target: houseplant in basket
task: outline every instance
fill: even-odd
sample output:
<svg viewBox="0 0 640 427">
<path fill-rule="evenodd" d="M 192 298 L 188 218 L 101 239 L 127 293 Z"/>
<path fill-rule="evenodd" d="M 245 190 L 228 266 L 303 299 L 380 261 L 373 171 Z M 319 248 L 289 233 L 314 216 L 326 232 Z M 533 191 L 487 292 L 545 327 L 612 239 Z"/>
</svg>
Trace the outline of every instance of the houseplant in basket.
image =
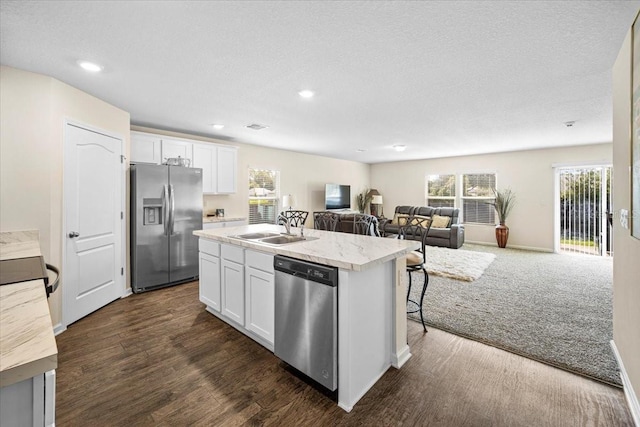
<svg viewBox="0 0 640 427">
<path fill-rule="evenodd" d="M 515 193 L 509 188 L 502 190 L 493 190 L 495 197 L 495 201 L 490 203 L 495 209 L 498 216 L 499 223 L 496 227 L 496 237 L 497 243 L 500 248 L 506 247 L 509 234 L 509 228 L 506 224 L 506 220 L 513 207 L 515 204 Z"/>
<path fill-rule="evenodd" d="M 358 207 L 358 209 L 360 213 L 364 213 L 372 198 L 372 196 L 368 188 L 365 188 L 363 191 L 356 196 L 356 200 Z"/>
</svg>

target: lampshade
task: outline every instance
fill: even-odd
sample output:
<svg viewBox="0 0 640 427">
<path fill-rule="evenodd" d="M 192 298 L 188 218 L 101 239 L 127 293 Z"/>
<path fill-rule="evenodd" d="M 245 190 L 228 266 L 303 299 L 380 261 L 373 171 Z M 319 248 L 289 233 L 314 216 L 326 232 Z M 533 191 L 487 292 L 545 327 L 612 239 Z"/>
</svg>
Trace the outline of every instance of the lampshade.
<svg viewBox="0 0 640 427">
<path fill-rule="evenodd" d="M 283 208 L 287 208 L 290 209 L 294 203 L 294 199 L 292 195 L 288 194 L 283 196 Z"/>
<path fill-rule="evenodd" d="M 383 204 L 383 199 L 381 195 L 373 195 L 371 200 L 371 204 Z"/>
</svg>

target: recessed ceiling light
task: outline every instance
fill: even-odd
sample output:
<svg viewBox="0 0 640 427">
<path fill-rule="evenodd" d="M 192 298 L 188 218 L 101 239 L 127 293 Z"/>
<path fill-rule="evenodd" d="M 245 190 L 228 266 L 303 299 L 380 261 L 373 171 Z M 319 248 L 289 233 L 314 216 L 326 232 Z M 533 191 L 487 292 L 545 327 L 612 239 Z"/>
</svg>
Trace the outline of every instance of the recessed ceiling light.
<svg viewBox="0 0 640 427">
<path fill-rule="evenodd" d="M 405 145 L 393 145 L 393 149 L 394 147 L 395 151 L 400 152 L 405 151 L 406 147 Z"/>
<path fill-rule="evenodd" d="M 356 149 L 356 152 L 361 153 L 367 151 L 364 149 Z"/>
<path fill-rule="evenodd" d="M 224 127 L 224 125 L 222 124 L 214 124 L 212 125 L 214 129 L 223 129 Z"/>
<path fill-rule="evenodd" d="M 314 96 L 314 92 L 310 90 L 303 90 L 297 93 L 304 98 L 311 98 Z"/>
<path fill-rule="evenodd" d="M 99 65 L 92 62 L 82 60 L 78 60 L 77 62 L 79 66 L 83 68 L 84 70 L 92 72 L 98 72 L 102 71 L 103 67 Z"/>
<path fill-rule="evenodd" d="M 575 121 L 568 121 L 563 124 L 567 127 L 572 127 L 575 123 Z"/>
</svg>

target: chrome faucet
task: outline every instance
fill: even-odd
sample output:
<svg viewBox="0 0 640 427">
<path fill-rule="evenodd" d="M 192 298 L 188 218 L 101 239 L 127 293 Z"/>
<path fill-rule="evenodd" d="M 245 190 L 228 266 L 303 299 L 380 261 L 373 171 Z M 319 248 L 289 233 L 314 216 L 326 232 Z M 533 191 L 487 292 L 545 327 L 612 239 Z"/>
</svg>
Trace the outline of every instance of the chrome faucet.
<svg viewBox="0 0 640 427">
<path fill-rule="evenodd" d="M 290 232 L 291 225 L 290 220 L 292 219 L 285 217 L 284 225 L 285 225 L 286 230 L 286 234 L 288 235 L 292 234 Z"/>
<path fill-rule="evenodd" d="M 300 229 L 300 237 L 302 237 L 303 239 L 304 235 L 304 224 L 301 224 Z"/>
</svg>

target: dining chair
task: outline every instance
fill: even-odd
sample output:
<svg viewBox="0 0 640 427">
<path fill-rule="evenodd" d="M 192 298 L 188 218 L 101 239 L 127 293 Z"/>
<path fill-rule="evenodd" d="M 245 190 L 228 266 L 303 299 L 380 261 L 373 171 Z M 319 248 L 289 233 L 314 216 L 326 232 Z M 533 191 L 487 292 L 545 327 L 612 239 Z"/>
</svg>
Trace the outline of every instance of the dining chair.
<svg viewBox="0 0 640 427">
<path fill-rule="evenodd" d="M 362 214 L 354 214 L 353 219 L 353 234 L 368 235 L 380 237 L 380 234 L 378 228 L 378 221 L 376 217 L 372 215 Z"/>
<path fill-rule="evenodd" d="M 337 225 L 339 221 L 339 215 L 333 212 L 323 211 L 319 212 L 314 212 L 314 228 L 316 229 L 330 231 L 336 231 Z"/>
<path fill-rule="evenodd" d="M 309 213 L 308 211 L 296 210 L 287 210 L 281 212 L 278 216 L 277 221 L 278 225 L 284 225 L 288 221 L 291 226 L 298 227 L 305 224 L 307 218 Z"/>
<path fill-rule="evenodd" d="M 407 305 L 414 304 L 418 307 L 413 310 L 407 309 L 407 313 L 420 313 L 420 318 L 425 334 L 427 331 L 424 320 L 423 307 L 423 303 L 429 280 L 429 276 L 425 266 L 426 262 L 425 248 L 426 240 L 431 224 L 431 218 L 410 216 L 407 220 L 406 224 L 400 227 L 398 238 L 408 240 L 420 240 L 420 249 L 410 252 L 406 258 L 406 270 L 409 274 L 409 278 L 406 301 Z M 424 275 L 424 279 L 419 301 L 410 299 L 410 295 L 412 286 L 412 273 L 421 271 Z"/>
</svg>

